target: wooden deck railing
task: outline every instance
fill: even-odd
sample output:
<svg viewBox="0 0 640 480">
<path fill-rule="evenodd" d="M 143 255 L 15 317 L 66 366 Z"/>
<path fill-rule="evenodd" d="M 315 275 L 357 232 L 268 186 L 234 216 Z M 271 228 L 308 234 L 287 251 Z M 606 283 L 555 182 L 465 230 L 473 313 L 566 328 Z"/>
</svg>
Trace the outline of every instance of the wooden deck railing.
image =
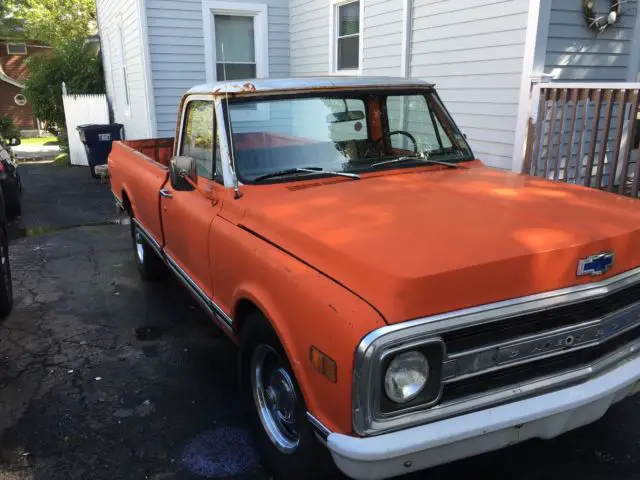
<svg viewBox="0 0 640 480">
<path fill-rule="evenodd" d="M 579 184 L 631 196 L 637 198 L 640 192 L 640 160 L 638 156 L 638 125 L 640 121 L 639 102 L 640 83 L 548 83 L 534 85 L 532 95 L 532 113 L 529 123 L 523 172 L 549 179 Z"/>
</svg>

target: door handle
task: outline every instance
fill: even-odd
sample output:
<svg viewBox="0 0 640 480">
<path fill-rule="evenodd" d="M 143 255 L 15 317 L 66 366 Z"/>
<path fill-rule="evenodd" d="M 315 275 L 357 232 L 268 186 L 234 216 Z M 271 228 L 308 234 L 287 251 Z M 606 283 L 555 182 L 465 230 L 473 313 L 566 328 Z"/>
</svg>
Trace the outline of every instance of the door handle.
<svg viewBox="0 0 640 480">
<path fill-rule="evenodd" d="M 168 198 L 172 198 L 173 196 L 171 192 L 167 189 L 166 188 L 162 188 L 159 192 L 162 197 Z"/>
</svg>

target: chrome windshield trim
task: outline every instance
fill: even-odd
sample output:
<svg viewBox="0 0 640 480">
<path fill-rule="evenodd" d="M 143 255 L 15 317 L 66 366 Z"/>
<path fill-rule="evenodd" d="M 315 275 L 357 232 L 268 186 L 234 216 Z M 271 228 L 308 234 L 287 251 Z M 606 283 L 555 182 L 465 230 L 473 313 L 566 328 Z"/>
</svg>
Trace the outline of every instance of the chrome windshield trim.
<svg viewBox="0 0 640 480">
<path fill-rule="evenodd" d="M 373 387 L 380 377 L 380 357 L 385 350 L 407 341 L 427 340 L 442 333 L 562 306 L 604 297 L 640 281 L 640 268 L 636 268 L 613 277 L 601 281 L 513 299 L 417 319 L 397 324 L 382 327 L 365 336 L 356 349 L 353 376 L 353 420 L 354 430 L 361 435 L 372 435 L 395 429 L 427 422 L 446 414 L 443 406 L 432 407 L 427 411 L 416 412 L 391 419 L 379 419 L 375 410 L 375 402 L 371 394 Z M 467 408 L 475 408 L 472 404 Z"/>
</svg>

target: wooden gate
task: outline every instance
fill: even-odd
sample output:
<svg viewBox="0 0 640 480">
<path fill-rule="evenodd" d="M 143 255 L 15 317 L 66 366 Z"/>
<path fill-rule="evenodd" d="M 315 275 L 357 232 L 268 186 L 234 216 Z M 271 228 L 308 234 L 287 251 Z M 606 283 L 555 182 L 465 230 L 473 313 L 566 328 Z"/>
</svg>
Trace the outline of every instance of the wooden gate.
<svg viewBox="0 0 640 480">
<path fill-rule="evenodd" d="M 77 131 L 76 127 L 80 125 L 89 124 L 109 124 L 109 114 L 107 100 L 105 94 L 76 95 L 68 94 L 63 83 L 63 104 L 65 116 L 65 121 L 68 135 L 69 151 L 69 157 L 71 165 L 88 165 L 85 149 Z"/>
<path fill-rule="evenodd" d="M 532 113 L 529 123 L 523 172 L 553 180 L 579 184 L 622 194 L 638 197 L 640 185 L 640 163 L 637 146 L 639 114 L 638 110 L 640 83 L 551 83 L 534 85 L 532 95 Z"/>
</svg>

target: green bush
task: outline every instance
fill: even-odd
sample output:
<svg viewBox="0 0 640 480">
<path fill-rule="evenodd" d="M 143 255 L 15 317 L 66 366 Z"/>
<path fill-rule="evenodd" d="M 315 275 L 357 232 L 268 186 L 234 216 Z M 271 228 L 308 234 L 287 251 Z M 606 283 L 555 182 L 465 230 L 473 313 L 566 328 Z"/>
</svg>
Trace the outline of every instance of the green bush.
<svg viewBox="0 0 640 480">
<path fill-rule="evenodd" d="M 13 122 L 12 118 L 6 117 L 0 117 L 0 135 L 7 140 L 13 138 L 20 138 L 20 131 Z"/>
<path fill-rule="evenodd" d="M 51 54 L 31 57 L 28 61 L 30 76 L 26 81 L 23 93 L 32 106 L 35 116 L 49 125 L 56 126 L 59 132 L 64 131 L 65 121 L 62 98 L 62 83 L 65 82 L 68 94 L 97 94 L 104 93 L 103 71 L 99 55 L 94 55 L 88 52 L 83 46 L 83 41 L 70 41 L 65 47 L 53 50 Z"/>
</svg>

